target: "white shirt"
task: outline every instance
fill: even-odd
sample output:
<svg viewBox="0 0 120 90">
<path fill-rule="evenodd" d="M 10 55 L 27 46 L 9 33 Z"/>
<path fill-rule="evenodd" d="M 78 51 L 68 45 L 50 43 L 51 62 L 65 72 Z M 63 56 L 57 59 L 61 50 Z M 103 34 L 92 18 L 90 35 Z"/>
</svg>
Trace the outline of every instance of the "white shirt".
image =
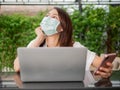
<svg viewBox="0 0 120 90">
<path fill-rule="evenodd" d="M 89 50 L 87 52 L 86 67 L 86 70 L 89 70 L 92 63 L 96 55 L 97 54 Z M 85 47 L 79 43 L 80 42 L 75 42 L 73 45 L 73 47 Z M 34 40 L 32 40 L 27 46 L 28 48 L 32 46 L 34 42 Z M 46 47 L 46 45 L 42 46 L 45 47 Z"/>
<path fill-rule="evenodd" d="M 96 55 L 97 54 L 93 52 L 89 50 L 88 49 L 87 53 L 86 66 L 86 70 L 89 70 L 92 63 Z M 75 42 L 73 45 L 73 47 L 85 47 L 79 43 L 80 42 Z"/>
</svg>

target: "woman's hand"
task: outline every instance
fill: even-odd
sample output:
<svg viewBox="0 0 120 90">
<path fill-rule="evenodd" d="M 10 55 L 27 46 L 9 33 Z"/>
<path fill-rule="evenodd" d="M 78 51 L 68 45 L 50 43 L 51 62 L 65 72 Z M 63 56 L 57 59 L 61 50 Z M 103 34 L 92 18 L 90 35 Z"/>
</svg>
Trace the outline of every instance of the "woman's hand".
<svg viewBox="0 0 120 90">
<path fill-rule="evenodd" d="M 45 38 L 45 36 L 41 29 L 41 27 L 37 27 L 35 30 L 36 35 L 37 35 L 35 39 L 30 42 L 28 46 L 29 48 L 34 47 L 39 47 L 42 42 L 43 44 L 43 42 Z"/>
<path fill-rule="evenodd" d="M 112 63 L 108 62 L 107 61 L 107 65 L 106 63 L 107 67 L 100 67 L 100 70 L 97 71 L 96 74 L 101 76 L 103 78 L 109 78 L 110 77 L 112 73 L 112 69 L 113 67 Z"/>
<path fill-rule="evenodd" d="M 45 38 L 45 36 L 40 27 L 37 27 L 35 30 L 36 35 L 37 35 L 35 39 L 30 42 L 27 46 L 28 48 L 35 47 L 39 47 L 41 44 L 41 42 L 42 44 Z"/>
<path fill-rule="evenodd" d="M 42 31 L 41 27 L 37 27 L 35 30 L 35 32 L 38 38 L 39 37 L 45 37 L 44 33 Z"/>
</svg>

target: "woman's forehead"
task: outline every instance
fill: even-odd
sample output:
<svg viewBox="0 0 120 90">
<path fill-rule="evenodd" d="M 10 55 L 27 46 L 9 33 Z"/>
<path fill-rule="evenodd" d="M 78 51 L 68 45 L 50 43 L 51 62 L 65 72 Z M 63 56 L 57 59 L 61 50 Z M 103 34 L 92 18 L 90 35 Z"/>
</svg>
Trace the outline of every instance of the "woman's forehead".
<svg viewBox="0 0 120 90">
<path fill-rule="evenodd" d="M 58 16 L 58 13 L 56 9 L 53 9 L 49 11 L 48 14 L 53 14 Z"/>
</svg>

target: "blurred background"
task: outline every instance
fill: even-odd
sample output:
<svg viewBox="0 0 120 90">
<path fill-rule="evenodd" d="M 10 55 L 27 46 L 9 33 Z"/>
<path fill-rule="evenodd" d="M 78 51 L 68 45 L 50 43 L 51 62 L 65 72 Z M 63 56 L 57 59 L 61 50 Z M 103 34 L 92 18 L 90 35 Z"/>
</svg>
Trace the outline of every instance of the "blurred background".
<svg viewBox="0 0 120 90">
<path fill-rule="evenodd" d="M 46 13 L 47 11 L 56 6 L 65 9 L 69 14 L 71 18 L 73 25 L 74 28 L 73 37 L 75 41 L 78 41 L 85 46 L 90 50 L 95 52 L 100 56 L 106 53 L 111 53 L 116 52 L 118 55 L 118 59 L 117 63 L 119 63 L 117 67 L 120 67 L 120 58 L 119 60 L 120 54 L 120 0 L 0 0 L 0 71 L 13 71 L 13 62 L 17 54 L 17 48 L 20 47 L 26 47 L 29 42 L 36 37 L 34 32 L 35 28 L 39 26 L 39 24 Z"/>
</svg>

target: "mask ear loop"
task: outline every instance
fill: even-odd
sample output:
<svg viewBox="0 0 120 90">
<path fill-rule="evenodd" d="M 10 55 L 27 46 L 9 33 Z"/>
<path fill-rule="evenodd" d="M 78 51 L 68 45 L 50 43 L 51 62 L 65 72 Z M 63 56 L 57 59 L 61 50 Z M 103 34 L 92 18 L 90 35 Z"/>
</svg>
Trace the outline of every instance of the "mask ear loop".
<svg viewBox="0 0 120 90">
<path fill-rule="evenodd" d="M 43 30 L 42 29 L 42 33 L 46 36 L 47 36 Z"/>
</svg>

